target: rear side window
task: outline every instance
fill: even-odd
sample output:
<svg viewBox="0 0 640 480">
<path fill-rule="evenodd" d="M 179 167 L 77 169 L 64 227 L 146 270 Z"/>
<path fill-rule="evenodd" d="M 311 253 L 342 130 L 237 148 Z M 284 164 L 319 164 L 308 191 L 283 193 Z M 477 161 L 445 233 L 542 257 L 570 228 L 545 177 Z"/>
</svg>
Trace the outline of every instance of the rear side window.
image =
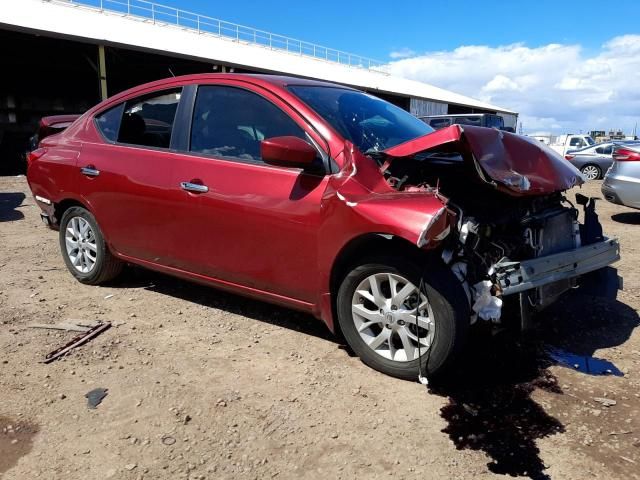
<svg viewBox="0 0 640 480">
<path fill-rule="evenodd" d="M 609 146 L 605 147 L 599 147 L 595 149 L 597 154 L 608 155 L 612 154 L 613 148 L 612 146 Z"/>
<path fill-rule="evenodd" d="M 121 104 L 104 112 L 96 117 L 96 125 L 105 138 L 110 141 L 115 142 L 118 137 L 118 133 L 120 126 L 124 104 Z"/>
<path fill-rule="evenodd" d="M 170 148 L 172 130 L 181 93 L 181 89 L 157 92 L 147 96 L 127 101 L 124 108 L 124 112 L 118 133 L 118 142 L 149 147 Z"/>
<path fill-rule="evenodd" d="M 194 110 L 192 125 L 190 150 L 194 152 L 254 162 L 262 162 L 260 150 L 260 142 L 265 139 L 282 136 L 294 136 L 306 140 L 306 133 L 288 115 L 266 99 L 252 92 L 234 87 L 207 85 L 199 87 Z"/>
</svg>

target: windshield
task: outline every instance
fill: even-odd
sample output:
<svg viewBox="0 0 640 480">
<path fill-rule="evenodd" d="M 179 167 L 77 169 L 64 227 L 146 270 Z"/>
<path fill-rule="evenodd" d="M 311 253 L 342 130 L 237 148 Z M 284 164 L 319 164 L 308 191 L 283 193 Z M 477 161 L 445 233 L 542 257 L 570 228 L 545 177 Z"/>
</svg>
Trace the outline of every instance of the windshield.
<svg viewBox="0 0 640 480">
<path fill-rule="evenodd" d="M 584 138 L 585 139 L 588 145 L 594 145 L 595 143 L 595 142 L 592 137 L 588 136 Z"/>
<path fill-rule="evenodd" d="M 337 87 L 311 86 L 288 86 L 290 90 L 331 125 L 338 132 L 346 139 L 352 142 L 361 152 L 374 151 L 381 151 L 417 137 L 433 132 L 433 128 L 404 110 L 378 98 L 361 92 Z"/>
</svg>

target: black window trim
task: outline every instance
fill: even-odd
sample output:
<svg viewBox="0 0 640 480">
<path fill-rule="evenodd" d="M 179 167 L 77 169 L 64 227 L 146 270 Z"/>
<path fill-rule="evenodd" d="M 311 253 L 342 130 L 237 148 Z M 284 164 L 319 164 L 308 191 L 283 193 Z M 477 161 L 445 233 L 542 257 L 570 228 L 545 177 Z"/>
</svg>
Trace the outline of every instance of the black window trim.
<svg viewBox="0 0 640 480">
<path fill-rule="evenodd" d="M 171 139 L 170 150 L 180 153 L 189 152 L 192 119 L 197 93 L 197 85 L 193 84 L 189 84 L 183 86 L 180 102 L 177 109 L 174 123 L 174 127 Z"/>
<path fill-rule="evenodd" d="M 188 122 L 184 122 L 185 127 L 182 135 L 186 134 L 187 138 L 186 148 L 178 153 L 204 158 L 208 158 L 227 162 L 248 164 L 263 167 L 274 168 L 280 171 L 284 170 L 306 172 L 304 174 L 325 176 L 333 172 L 330 166 L 333 161 L 328 154 L 309 133 L 306 128 L 302 127 L 294 118 L 271 100 L 254 89 L 227 83 L 202 83 L 194 86 L 193 97 L 190 102 L 189 115 Z M 199 152 L 194 152 L 190 150 L 191 136 L 191 131 L 193 123 L 193 116 L 195 113 L 195 104 L 199 87 L 215 86 L 239 89 L 257 95 L 271 104 L 289 118 L 302 129 L 308 142 L 317 150 L 322 160 L 323 166 L 323 171 L 307 171 L 301 168 L 297 169 L 268 164 L 262 161 L 250 160 L 237 157 L 226 157 Z M 315 130 L 311 124 L 291 105 L 279 96 L 273 94 L 280 100 L 297 113 L 307 127 Z M 326 141 L 318 132 L 316 132 L 322 139 Z"/>
</svg>

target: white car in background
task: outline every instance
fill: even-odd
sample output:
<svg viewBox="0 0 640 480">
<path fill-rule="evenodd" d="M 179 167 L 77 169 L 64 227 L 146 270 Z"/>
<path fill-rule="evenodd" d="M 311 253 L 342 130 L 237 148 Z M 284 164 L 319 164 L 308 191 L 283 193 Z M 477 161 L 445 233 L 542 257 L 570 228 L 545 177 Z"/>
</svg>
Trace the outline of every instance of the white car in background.
<svg viewBox="0 0 640 480">
<path fill-rule="evenodd" d="M 556 140 L 549 145 L 552 149 L 564 156 L 569 150 L 576 150 L 595 145 L 595 141 L 591 136 L 584 134 L 565 134 L 556 138 Z"/>
</svg>

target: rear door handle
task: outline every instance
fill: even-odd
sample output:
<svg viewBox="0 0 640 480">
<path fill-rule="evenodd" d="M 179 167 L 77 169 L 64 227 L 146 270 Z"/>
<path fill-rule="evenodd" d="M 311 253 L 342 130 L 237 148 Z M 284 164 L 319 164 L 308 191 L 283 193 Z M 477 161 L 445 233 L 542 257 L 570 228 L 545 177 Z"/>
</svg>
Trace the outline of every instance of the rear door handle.
<svg viewBox="0 0 640 480">
<path fill-rule="evenodd" d="M 180 185 L 183 190 L 191 192 L 200 193 L 205 193 L 209 191 L 208 187 L 205 185 L 188 182 L 181 182 Z"/>
<path fill-rule="evenodd" d="M 95 177 L 99 176 L 100 172 L 100 171 L 96 169 L 93 165 L 89 165 L 81 168 L 81 173 L 84 175 L 88 176 Z"/>
</svg>

